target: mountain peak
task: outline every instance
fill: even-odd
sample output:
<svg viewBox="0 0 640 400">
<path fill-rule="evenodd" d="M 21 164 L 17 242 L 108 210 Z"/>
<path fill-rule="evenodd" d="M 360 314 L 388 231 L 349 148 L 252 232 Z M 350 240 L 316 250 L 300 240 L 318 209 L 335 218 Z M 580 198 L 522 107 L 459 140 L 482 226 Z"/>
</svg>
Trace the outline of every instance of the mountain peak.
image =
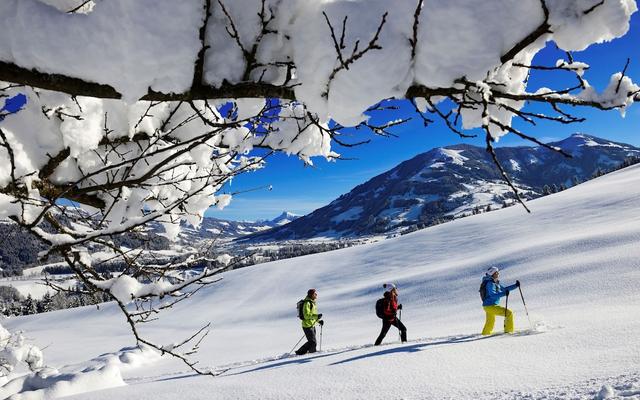
<svg viewBox="0 0 640 400">
<path fill-rule="evenodd" d="M 277 217 L 270 221 L 277 225 L 283 225 L 288 223 L 300 217 L 299 215 L 286 211 L 284 211 Z"/>
<path fill-rule="evenodd" d="M 571 138 L 575 138 L 592 139 L 598 139 L 597 137 L 583 133 L 579 132 L 575 132 L 568 137 Z"/>
<path fill-rule="evenodd" d="M 609 147 L 628 148 L 628 146 L 620 143 L 613 142 L 609 140 L 586 134 L 577 132 L 565 139 L 554 143 L 549 143 L 552 145 L 558 146 L 565 150 L 571 151 L 575 151 L 582 147 L 591 147 L 600 146 Z"/>
</svg>

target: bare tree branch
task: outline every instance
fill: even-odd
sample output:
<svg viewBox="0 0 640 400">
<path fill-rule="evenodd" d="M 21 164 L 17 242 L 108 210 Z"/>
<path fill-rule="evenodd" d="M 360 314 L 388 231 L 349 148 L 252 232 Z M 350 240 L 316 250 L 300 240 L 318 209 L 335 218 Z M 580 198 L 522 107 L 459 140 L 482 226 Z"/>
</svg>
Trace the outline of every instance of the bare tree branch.
<svg viewBox="0 0 640 400">
<path fill-rule="evenodd" d="M 545 0 L 540 0 L 541 7 L 543 12 L 543 22 L 539 26 L 523 39 L 517 43 L 500 58 L 500 60 L 503 64 L 511 60 L 518 54 L 527 47 L 543 36 L 550 32 L 551 25 L 548 23 L 549 15 L 549 11 L 547 6 Z"/>
<path fill-rule="evenodd" d="M 415 58 L 418 39 L 418 34 L 419 20 L 423 5 L 424 0 L 418 0 L 416 9 L 414 14 L 413 33 L 413 37 L 409 40 L 411 47 L 411 58 L 413 59 Z"/>
<path fill-rule="evenodd" d="M 630 62 L 630 58 L 627 58 L 626 62 L 620 77 L 616 86 L 615 94 L 616 93 L 618 93 L 620 88 L 621 83 L 623 79 L 625 76 L 625 74 Z"/>
</svg>

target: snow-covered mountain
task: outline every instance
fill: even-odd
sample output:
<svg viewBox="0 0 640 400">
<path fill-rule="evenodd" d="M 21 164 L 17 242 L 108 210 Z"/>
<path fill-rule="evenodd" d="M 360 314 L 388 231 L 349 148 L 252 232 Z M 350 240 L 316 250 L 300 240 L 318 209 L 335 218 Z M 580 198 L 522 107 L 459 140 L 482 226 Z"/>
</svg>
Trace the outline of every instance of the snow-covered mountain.
<svg viewBox="0 0 640 400">
<path fill-rule="evenodd" d="M 253 241 L 273 241 L 327 236 L 332 237 L 359 236 L 383 233 L 418 224 L 429 225 L 472 213 L 476 210 L 496 209 L 514 203 L 512 191 L 502 179 L 490 156 L 484 148 L 463 144 L 436 148 L 403 162 L 394 168 L 356 187 L 327 205 L 286 225 L 241 239 Z M 597 170 L 607 170 L 618 165 L 628 157 L 640 155 L 640 149 L 630 145 L 611 141 L 583 134 L 576 134 L 550 145 L 560 148 L 574 157 L 568 158 L 543 147 L 502 147 L 496 149 L 497 156 L 514 182 L 521 190 L 524 197 L 529 199 L 541 196 L 547 184 L 555 192 L 557 188 L 569 187 L 591 178 Z"/>
<path fill-rule="evenodd" d="M 640 397 L 640 321 L 638 317 L 640 276 L 640 164 L 590 181 L 560 193 L 530 201 L 531 215 L 521 207 L 512 207 L 435 226 L 400 237 L 356 247 L 248 267 L 224 273 L 224 279 L 163 313 L 160 320 L 144 325 L 143 333 L 164 344 L 178 343 L 210 320 L 213 328 L 200 346 L 197 367 L 228 371 L 216 378 L 196 375 L 180 362 L 134 347 L 135 341 L 116 304 L 77 308 L 2 320 L 2 325 L 12 331 L 22 330 L 32 344 L 43 347 L 46 367 L 39 375 L 29 373 L 0 388 L 0 399 L 24 392 L 11 398 L 47 399 L 69 395 L 78 400 L 197 399 L 423 399 L 490 400 L 523 399 L 634 399 Z M 508 285 L 520 279 L 528 316 L 518 291 L 509 297 L 509 308 L 514 309 L 516 329 L 525 331 L 513 336 L 480 337 L 484 316 L 477 290 L 486 267 L 496 265 L 502 269 L 501 280 Z M 318 289 L 318 311 L 323 313 L 322 353 L 285 359 L 303 333 L 294 306 L 310 286 Z M 409 342 L 400 345 L 395 327 L 389 332 L 381 347 L 371 346 L 381 327 L 373 306 L 382 293 L 382 282 L 397 282 Z M 496 320 L 496 331 L 501 332 L 502 320 Z"/>
<path fill-rule="evenodd" d="M 225 220 L 209 217 L 204 218 L 199 228 L 196 229 L 191 226 L 184 224 L 178 237 L 179 242 L 183 244 L 192 244 L 197 243 L 203 240 L 213 239 L 222 240 L 232 239 L 268 230 L 288 223 L 298 218 L 299 216 L 289 212 L 285 211 L 275 218 L 270 220 L 246 221 L 239 221 Z M 157 233 L 161 233 L 163 230 L 159 224 L 152 229 Z"/>
<path fill-rule="evenodd" d="M 205 217 L 198 229 L 184 223 L 176 243 L 172 243 L 162 235 L 165 231 L 159 223 L 150 223 L 143 233 L 131 233 L 113 238 L 118 244 L 128 248 L 144 248 L 149 250 L 160 251 L 172 249 L 180 250 L 187 247 L 197 247 L 200 243 L 214 239 L 219 242 L 224 242 L 242 236 L 266 230 L 286 224 L 296 219 L 298 215 L 285 211 L 272 220 L 248 221 L 236 221 Z M 18 275 L 24 268 L 37 263 L 37 253 L 48 248 L 34 236 L 12 222 L 0 220 L 0 238 L 6 238 L 0 247 L 0 275 Z M 68 212 L 78 213 L 83 211 L 71 208 Z M 90 218 L 87 214 L 83 218 Z"/>
<path fill-rule="evenodd" d="M 300 217 L 300 215 L 299 215 L 285 211 L 284 212 L 274 219 L 270 221 L 266 222 L 270 225 L 272 225 L 281 226 L 289 223 Z"/>
</svg>

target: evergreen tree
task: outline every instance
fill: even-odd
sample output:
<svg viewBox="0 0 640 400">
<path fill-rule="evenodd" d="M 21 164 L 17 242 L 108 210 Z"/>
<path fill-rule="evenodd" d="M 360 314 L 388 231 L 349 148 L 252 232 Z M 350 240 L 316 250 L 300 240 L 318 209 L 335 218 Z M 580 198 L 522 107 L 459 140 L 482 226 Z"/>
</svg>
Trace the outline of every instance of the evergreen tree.
<svg viewBox="0 0 640 400">
<path fill-rule="evenodd" d="M 604 172 L 599 166 L 594 172 L 592 175 L 592 178 L 596 178 L 600 176 L 604 175 Z"/>
<path fill-rule="evenodd" d="M 35 302 L 31 295 L 30 293 L 25 300 L 22 305 L 22 315 L 30 315 L 35 314 L 38 312 L 36 304 L 36 300 Z"/>
<path fill-rule="evenodd" d="M 39 308 L 38 312 L 42 313 L 51 311 L 55 310 L 54 309 L 52 297 L 47 291 L 43 297 L 41 301 L 38 303 L 39 307 Z"/>
<path fill-rule="evenodd" d="M 572 179 L 572 183 L 574 187 L 575 186 L 581 183 L 580 179 L 576 176 L 575 175 Z"/>
<path fill-rule="evenodd" d="M 9 316 L 17 316 L 22 315 L 22 303 L 17 301 L 13 301 L 15 302 L 12 302 L 9 308 L 8 313 Z"/>
<path fill-rule="evenodd" d="M 52 296 L 52 305 L 54 310 L 64 309 L 69 308 L 69 302 L 68 298 L 64 293 L 60 292 L 59 292 Z"/>
</svg>

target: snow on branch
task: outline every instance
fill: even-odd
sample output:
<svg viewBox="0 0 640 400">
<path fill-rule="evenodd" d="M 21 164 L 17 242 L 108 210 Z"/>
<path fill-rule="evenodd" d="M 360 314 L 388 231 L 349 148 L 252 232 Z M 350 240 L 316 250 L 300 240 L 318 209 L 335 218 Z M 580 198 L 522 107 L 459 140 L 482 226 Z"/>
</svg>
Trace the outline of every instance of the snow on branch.
<svg viewBox="0 0 640 400">
<path fill-rule="evenodd" d="M 546 41 L 554 40 L 565 50 L 580 50 L 592 43 L 606 41 L 625 34 L 630 16 L 637 8 L 633 0 L 587 3 L 572 1 L 531 0 L 505 5 L 496 1 L 480 2 L 472 8 L 467 3 L 426 4 L 422 1 L 401 1 L 391 8 L 383 1 L 339 1 L 320 5 L 301 1 L 284 3 L 264 0 L 181 2 L 164 2 L 153 6 L 147 1 L 132 3 L 121 0 L 97 3 L 86 15 L 56 14 L 35 0 L 20 2 L 12 0 L 2 4 L 3 25 L 15 34 L 0 40 L 0 80 L 81 96 L 152 101 L 180 101 L 229 98 L 277 98 L 303 101 L 323 122 L 331 118 L 346 125 L 358 118 L 369 105 L 388 97 L 414 97 L 412 90 L 428 95 L 439 88 L 453 88 L 457 79 L 465 78 L 475 81 L 498 69 L 503 75 L 516 66 L 530 66 L 526 61 L 541 49 Z M 82 45 L 61 26 L 70 26 L 88 32 L 82 43 L 101 42 L 104 35 L 109 35 L 114 49 L 92 48 Z M 131 29 L 129 15 L 143 13 L 148 16 L 146 23 Z M 341 70 L 346 75 L 332 86 L 349 84 L 349 90 L 326 90 Z M 367 105 L 357 109 L 348 105 L 367 93 Z M 358 69 L 349 66 L 367 53 L 366 62 Z M 179 51 L 165 51 L 180 42 Z M 579 64 L 568 64 L 566 70 L 578 69 Z M 522 92 L 523 88 L 516 85 L 509 91 Z M 154 61 L 140 65 L 140 58 Z M 368 46 L 359 44 L 368 37 Z M 514 85 L 524 79 L 511 79 Z"/>
</svg>

